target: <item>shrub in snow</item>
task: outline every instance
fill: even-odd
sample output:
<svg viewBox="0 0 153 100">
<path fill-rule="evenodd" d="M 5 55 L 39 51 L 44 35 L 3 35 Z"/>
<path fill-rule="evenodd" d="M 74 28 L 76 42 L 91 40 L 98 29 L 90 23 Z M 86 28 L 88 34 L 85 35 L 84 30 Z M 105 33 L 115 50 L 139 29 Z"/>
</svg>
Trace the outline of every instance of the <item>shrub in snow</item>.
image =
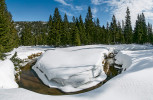
<svg viewBox="0 0 153 100">
<path fill-rule="evenodd" d="M 6 55 L 5 54 L 0 52 L 0 60 L 2 60 L 6 59 Z"/>
<path fill-rule="evenodd" d="M 24 61 L 17 57 L 17 52 L 14 53 L 14 54 L 10 59 L 14 64 L 16 68 L 17 66 L 21 67 L 20 63 L 23 63 Z"/>
</svg>

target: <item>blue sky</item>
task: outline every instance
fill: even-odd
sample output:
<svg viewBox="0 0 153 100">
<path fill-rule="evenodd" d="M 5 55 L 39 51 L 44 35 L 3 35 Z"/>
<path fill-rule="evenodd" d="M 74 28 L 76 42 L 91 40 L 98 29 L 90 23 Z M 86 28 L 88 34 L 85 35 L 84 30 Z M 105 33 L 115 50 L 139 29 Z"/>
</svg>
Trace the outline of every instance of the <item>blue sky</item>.
<svg viewBox="0 0 153 100">
<path fill-rule="evenodd" d="M 132 25 L 134 26 L 135 21 L 137 17 L 137 14 L 144 12 L 144 13 L 146 16 L 147 21 L 151 22 L 152 24 L 153 20 L 153 0 L 6 0 L 7 5 L 9 10 L 13 16 L 13 20 L 16 21 L 48 21 L 49 15 L 51 14 L 52 16 L 55 8 L 56 7 L 58 7 L 61 15 L 62 15 L 63 18 L 64 13 L 68 13 L 67 14 L 70 22 L 72 18 L 72 16 L 78 17 L 80 14 L 85 18 L 87 11 L 88 6 L 91 6 L 93 15 L 96 20 L 97 16 L 100 20 L 101 25 L 106 25 L 107 21 L 111 21 L 111 18 L 113 14 L 114 14 L 119 21 L 124 20 L 125 18 L 125 14 L 127 6 L 130 8 L 131 14 Z"/>
</svg>

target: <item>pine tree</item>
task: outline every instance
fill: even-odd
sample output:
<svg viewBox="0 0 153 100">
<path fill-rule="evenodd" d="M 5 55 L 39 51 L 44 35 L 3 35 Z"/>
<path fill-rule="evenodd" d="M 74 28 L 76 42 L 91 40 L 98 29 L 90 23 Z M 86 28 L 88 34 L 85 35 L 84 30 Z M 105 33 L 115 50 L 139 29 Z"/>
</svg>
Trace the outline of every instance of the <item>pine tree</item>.
<svg viewBox="0 0 153 100">
<path fill-rule="evenodd" d="M 63 24 L 62 22 L 62 27 L 61 32 L 62 30 L 61 37 L 61 44 L 65 46 L 65 45 L 70 44 L 71 40 L 71 36 L 69 30 L 69 24 L 68 19 L 66 13 L 64 16 Z"/>
<path fill-rule="evenodd" d="M 139 43 L 140 39 L 138 36 L 141 36 L 139 34 L 140 22 L 140 16 L 138 15 L 137 19 L 135 25 L 136 23 L 134 30 L 133 39 L 133 43 Z"/>
<path fill-rule="evenodd" d="M 76 19 L 73 15 L 72 19 L 73 23 L 76 23 Z"/>
<path fill-rule="evenodd" d="M 105 40 L 106 42 L 107 40 L 106 41 L 107 37 L 106 34 L 107 36 L 107 31 L 104 25 L 103 24 L 102 29 L 100 26 L 100 32 L 99 36 L 100 38 L 100 42 L 98 43 L 102 44 L 106 44 Z"/>
<path fill-rule="evenodd" d="M 52 30 L 53 33 L 51 34 L 54 34 L 53 38 L 55 41 L 53 44 L 56 46 L 60 46 L 61 42 L 60 38 L 61 40 L 61 23 L 62 19 L 61 21 L 61 16 L 58 10 L 58 8 L 55 8 L 53 19 L 53 32 Z"/>
<path fill-rule="evenodd" d="M 6 0 L 1 0 L 0 3 L 0 52 L 7 52 L 13 49 L 13 48 L 18 46 L 18 38 L 17 31 L 16 31 L 13 23 L 11 14 L 8 12 L 7 7 L 5 1 Z"/>
<path fill-rule="evenodd" d="M 111 42 L 110 37 L 110 26 L 108 22 L 107 23 L 106 31 L 105 38 L 105 42 L 106 44 L 110 44 L 110 40 Z"/>
<path fill-rule="evenodd" d="M 118 43 L 122 43 L 124 38 L 123 33 L 122 35 L 122 30 L 120 22 L 118 22 L 117 27 L 117 31 L 116 40 Z"/>
<path fill-rule="evenodd" d="M 153 37 L 152 26 L 149 22 L 148 24 L 148 29 L 147 27 L 148 32 L 147 30 L 148 34 L 148 41 L 149 43 L 153 44 Z"/>
<path fill-rule="evenodd" d="M 125 41 L 127 43 L 132 43 L 132 31 L 131 20 L 129 8 L 127 8 L 125 20 L 125 25 L 124 29 Z"/>
<path fill-rule="evenodd" d="M 98 18 L 97 19 L 95 22 L 95 27 L 94 28 L 95 32 L 93 36 L 94 42 L 95 43 L 99 44 L 104 42 L 103 37 L 103 30 L 100 26 L 100 22 Z"/>
<path fill-rule="evenodd" d="M 88 43 L 87 36 L 85 30 L 85 26 L 82 19 L 82 16 L 80 14 L 79 21 L 79 27 L 78 28 L 79 30 L 81 43 L 85 45 Z"/>
<path fill-rule="evenodd" d="M 124 21 L 122 19 L 122 36 L 123 34 L 121 43 L 124 44 L 125 42 L 125 36 L 124 38 L 125 34 L 124 36 L 124 30 L 125 24 L 124 26 Z"/>
<path fill-rule="evenodd" d="M 91 44 L 93 41 L 94 25 L 92 20 L 93 18 L 90 6 L 88 8 L 88 12 L 85 19 L 86 35 L 87 33 L 88 44 Z"/>
<path fill-rule="evenodd" d="M 142 43 L 146 43 L 148 39 L 147 31 L 147 27 L 144 14 L 142 12 L 142 27 L 143 31 L 142 38 Z"/>
<path fill-rule="evenodd" d="M 55 43 L 55 36 L 53 35 L 56 35 L 52 32 L 54 32 L 53 21 L 52 16 L 50 14 L 48 25 L 48 43 L 46 44 L 50 45 L 54 45 Z"/>
<path fill-rule="evenodd" d="M 76 26 L 75 28 L 75 38 L 74 45 L 79 46 L 81 45 L 80 37 L 78 28 Z"/>
<path fill-rule="evenodd" d="M 134 43 L 141 43 L 142 44 L 147 42 L 148 38 L 147 30 L 147 26 L 145 20 L 144 14 L 143 13 L 139 15 L 138 16 L 136 22 L 135 28 L 134 31 L 133 39 Z"/>
<path fill-rule="evenodd" d="M 31 31 L 31 26 L 30 26 L 27 24 L 26 24 L 24 29 L 23 29 L 21 38 L 21 42 L 23 46 L 28 46 L 35 45 L 34 40 L 35 42 L 34 38 L 35 38 Z"/>
<path fill-rule="evenodd" d="M 112 31 L 112 40 L 114 41 L 112 41 L 115 45 L 116 41 L 117 29 L 117 24 L 116 20 L 115 15 L 113 15 L 112 20 L 112 27 L 111 25 Z"/>
<path fill-rule="evenodd" d="M 76 19 L 75 18 L 74 15 L 72 19 L 73 21 L 71 24 L 71 31 L 70 29 L 71 33 L 70 31 L 71 35 L 71 44 L 73 47 L 76 43 L 75 44 L 76 32 L 76 26 L 77 28 L 76 23 Z M 75 19 L 75 20 L 74 20 L 74 19 Z"/>
</svg>

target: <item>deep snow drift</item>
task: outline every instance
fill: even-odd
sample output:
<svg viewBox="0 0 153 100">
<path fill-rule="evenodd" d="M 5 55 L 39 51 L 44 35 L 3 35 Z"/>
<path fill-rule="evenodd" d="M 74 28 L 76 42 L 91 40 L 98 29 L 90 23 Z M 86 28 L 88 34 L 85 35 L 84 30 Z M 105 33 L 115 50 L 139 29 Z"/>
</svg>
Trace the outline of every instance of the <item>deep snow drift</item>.
<svg viewBox="0 0 153 100">
<path fill-rule="evenodd" d="M 10 58 L 15 54 L 13 53 L 17 52 L 17 57 L 23 60 L 28 58 L 29 55 L 30 57 L 30 55 L 42 52 L 43 53 L 46 51 L 44 50 L 54 49 L 48 46 L 21 46 L 17 48 L 16 48 L 12 51 L 7 53 L 9 56 L 6 58 Z"/>
<path fill-rule="evenodd" d="M 77 91 L 88 88 L 94 86 L 104 80 L 105 80 L 106 76 L 103 70 L 102 62 L 104 59 L 104 54 L 108 55 L 108 50 L 101 47 L 98 48 L 98 46 L 79 46 L 81 47 L 58 48 L 54 50 L 50 50 L 45 53 L 39 58 L 37 62 L 33 68 L 43 82 L 50 87 L 55 87 L 60 89 L 66 92 L 72 92 Z"/>
<path fill-rule="evenodd" d="M 2 88 L 7 89 L 14 88 L 18 88 L 18 86 L 16 82 L 15 81 L 15 75 L 14 77 L 15 72 L 13 63 L 9 60 L 1 61 L 0 59 L 0 90 Z"/>
<path fill-rule="evenodd" d="M 117 46 L 103 45 L 99 45 L 102 47 L 120 49 L 124 48 L 124 49 L 128 51 L 122 51 L 118 54 L 116 58 L 118 63 L 121 64 L 125 65 L 125 67 L 126 71 L 112 79 L 102 86 L 101 87 L 86 93 L 79 94 L 75 95 L 65 96 L 51 96 L 38 94 L 24 89 L 18 88 L 20 89 L 0 89 L 0 100 L 48 100 L 102 100 L 100 99 L 107 100 L 153 100 L 153 78 L 150 76 L 153 76 L 153 50 L 141 50 L 144 49 L 151 49 L 151 47 L 149 47 L 141 45 L 121 45 Z M 126 56 L 126 59 L 121 57 Z M 130 47 L 130 49 L 126 49 Z"/>
</svg>

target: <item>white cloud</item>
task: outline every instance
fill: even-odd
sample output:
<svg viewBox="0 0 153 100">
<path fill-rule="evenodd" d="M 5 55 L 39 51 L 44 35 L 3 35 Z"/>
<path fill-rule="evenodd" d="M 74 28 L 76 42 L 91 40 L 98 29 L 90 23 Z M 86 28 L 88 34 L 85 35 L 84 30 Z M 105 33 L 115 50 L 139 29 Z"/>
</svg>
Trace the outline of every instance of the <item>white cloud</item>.
<svg viewBox="0 0 153 100">
<path fill-rule="evenodd" d="M 98 11 L 98 9 L 97 8 L 93 8 L 94 9 L 91 9 L 93 14 L 93 18 L 94 16 L 95 18 Z"/>
<path fill-rule="evenodd" d="M 95 5 L 99 5 L 105 2 L 102 1 L 104 0 L 91 0 L 91 3 Z"/>
<path fill-rule="evenodd" d="M 80 6 L 75 6 L 75 9 L 81 11 L 84 9 Z"/>
<path fill-rule="evenodd" d="M 65 0 L 53 0 L 60 3 L 63 5 L 71 7 L 71 9 L 81 11 L 83 10 L 82 6 L 73 6 L 72 4 L 68 4 Z M 69 1 L 70 1 L 71 0 L 69 0 Z"/>
<path fill-rule="evenodd" d="M 73 16 L 73 14 L 69 12 L 65 11 L 67 10 L 61 9 L 60 10 L 61 12 L 65 14 L 65 13 L 69 16 Z"/>
<path fill-rule="evenodd" d="M 111 5 L 112 14 L 114 14 L 119 21 L 124 20 L 125 20 L 126 11 L 127 7 L 129 7 L 131 15 L 132 26 L 136 25 L 135 24 L 136 18 L 137 20 L 137 15 L 143 12 L 145 15 L 147 20 L 153 20 L 153 0 L 109 0 L 105 1 L 109 4 L 110 7 Z"/>
<path fill-rule="evenodd" d="M 67 6 L 71 6 L 71 4 L 66 3 L 65 0 L 53 0 L 56 1 L 62 4 Z"/>
</svg>

